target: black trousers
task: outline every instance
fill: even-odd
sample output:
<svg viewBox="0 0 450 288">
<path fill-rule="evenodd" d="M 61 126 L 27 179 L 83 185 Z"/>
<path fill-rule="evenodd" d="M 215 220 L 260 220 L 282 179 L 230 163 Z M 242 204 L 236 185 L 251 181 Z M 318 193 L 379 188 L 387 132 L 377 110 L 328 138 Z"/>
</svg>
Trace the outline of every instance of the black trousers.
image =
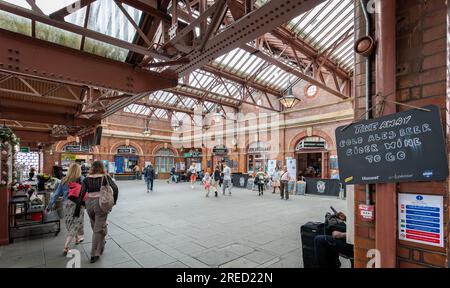
<svg viewBox="0 0 450 288">
<path fill-rule="evenodd" d="M 264 183 L 259 183 L 257 184 L 258 186 L 258 190 L 259 194 L 263 194 L 264 190 Z"/>
<path fill-rule="evenodd" d="M 351 258 L 353 258 L 354 253 L 353 249 L 353 245 L 347 244 L 345 239 L 335 239 L 331 236 L 324 235 L 320 235 L 315 237 L 314 241 L 316 262 L 320 268 L 339 268 L 339 255 L 341 254 Z"/>
<path fill-rule="evenodd" d="M 154 179 L 150 179 L 148 178 L 146 179 L 147 185 L 147 190 L 153 191 L 153 185 Z"/>
</svg>

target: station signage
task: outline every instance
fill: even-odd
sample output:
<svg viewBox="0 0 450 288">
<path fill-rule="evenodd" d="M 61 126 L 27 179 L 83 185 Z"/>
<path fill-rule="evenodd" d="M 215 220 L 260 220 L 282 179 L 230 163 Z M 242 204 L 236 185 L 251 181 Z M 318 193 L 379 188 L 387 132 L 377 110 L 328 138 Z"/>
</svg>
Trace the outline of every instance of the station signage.
<svg viewBox="0 0 450 288">
<path fill-rule="evenodd" d="M 260 142 L 255 142 L 249 145 L 248 152 L 248 154 L 265 154 L 269 152 L 270 152 L 270 147 L 267 143 L 259 141 Z"/>
<path fill-rule="evenodd" d="M 326 142 L 322 141 L 301 141 L 296 148 L 296 152 L 308 149 L 326 149 Z"/>
<path fill-rule="evenodd" d="M 444 228 L 443 219 L 444 215 L 443 198 L 442 196 L 436 196 L 412 194 L 406 194 L 403 193 L 399 194 L 398 209 L 398 217 L 399 221 L 398 225 L 399 229 L 399 239 L 405 241 L 439 247 L 443 248 L 445 244 L 444 237 Z"/>
<path fill-rule="evenodd" d="M 184 158 L 200 158 L 202 157 L 202 153 L 200 151 L 192 150 L 190 152 L 184 153 Z"/>
<path fill-rule="evenodd" d="M 345 184 L 365 184 L 430 181 L 444 181 L 449 175 L 447 156 L 439 108 L 434 105 L 423 107 L 424 110 L 415 109 L 371 120 L 355 123 L 349 126 L 343 126 L 336 129 L 336 140 L 339 160 L 340 178 Z"/>
<path fill-rule="evenodd" d="M 227 155 L 228 153 L 228 148 L 227 148 L 224 146 L 215 146 L 213 149 L 213 154 L 216 155 Z"/>
<path fill-rule="evenodd" d="M 29 153 L 30 151 L 30 147 L 20 147 L 20 152 L 25 153 Z"/>
<path fill-rule="evenodd" d="M 133 154 L 133 152 L 132 148 L 118 148 L 117 150 L 117 154 Z"/>
<path fill-rule="evenodd" d="M 87 146 L 75 145 L 67 145 L 64 147 L 64 151 L 67 152 L 73 153 L 82 152 L 89 152 L 90 150 L 91 149 Z"/>
</svg>

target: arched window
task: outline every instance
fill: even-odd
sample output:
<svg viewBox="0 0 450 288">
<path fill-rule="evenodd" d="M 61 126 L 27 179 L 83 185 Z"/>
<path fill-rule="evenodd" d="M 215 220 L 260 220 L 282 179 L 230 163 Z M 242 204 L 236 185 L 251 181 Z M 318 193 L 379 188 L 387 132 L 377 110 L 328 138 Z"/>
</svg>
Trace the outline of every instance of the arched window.
<svg viewBox="0 0 450 288">
<path fill-rule="evenodd" d="M 175 157 L 173 151 L 169 149 L 161 149 L 156 152 L 155 158 L 156 166 L 155 168 L 156 172 L 161 173 L 169 173 L 171 169 L 171 168 L 175 166 Z"/>
</svg>

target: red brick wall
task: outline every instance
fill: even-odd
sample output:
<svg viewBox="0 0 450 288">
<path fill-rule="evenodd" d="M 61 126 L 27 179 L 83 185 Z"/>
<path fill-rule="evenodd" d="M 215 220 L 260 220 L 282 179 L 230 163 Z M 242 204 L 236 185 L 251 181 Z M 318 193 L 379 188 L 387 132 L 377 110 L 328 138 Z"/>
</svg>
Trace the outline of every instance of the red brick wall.
<svg viewBox="0 0 450 288">
<path fill-rule="evenodd" d="M 446 97 L 447 77 L 446 73 L 447 55 L 446 45 L 447 7 L 444 0 L 419 1 L 397 0 L 397 101 L 419 106 L 434 104 L 442 108 L 444 127 L 446 126 Z M 448 210 L 449 198 L 449 187 L 447 182 L 438 183 L 403 183 L 397 185 L 397 193 L 420 193 L 426 195 L 444 195 L 446 245 L 443 249 L 400 241 L 397 246 L 397 266 L 404 268 L 433 267 L 447 267 L 449 214 Z M 366 266 L 367 260 L 366 256 L 367 250 L 375 248 L 375 223 L 362 223 L 356 216 L 355 233 L 355 266 L 361 268 Z M 355 80 L 356 116 L 362 115 L 364 106 L 364 82 L 365 58 L 356 55 Z M 356 31 L 355 38 L 361 36 L 364 31 L 360 7 L 356 7 L 355 16 Z M 357 185 L 355 199 L 356 209 L 359 204 L 365 204 L 365 186 Z M 398 105 L 398 111 L 408 110 L 408 108 Z M 375 205 L 375 191 L 372 195 L 372 200 Z M 376 77 L 372 77 L 372 83 L 375 84 Z M 393 223 L 397 223 L 397 219 L 392 219 Z M 374 88 L 371 95 L 375 94 Z"/>
</svg>

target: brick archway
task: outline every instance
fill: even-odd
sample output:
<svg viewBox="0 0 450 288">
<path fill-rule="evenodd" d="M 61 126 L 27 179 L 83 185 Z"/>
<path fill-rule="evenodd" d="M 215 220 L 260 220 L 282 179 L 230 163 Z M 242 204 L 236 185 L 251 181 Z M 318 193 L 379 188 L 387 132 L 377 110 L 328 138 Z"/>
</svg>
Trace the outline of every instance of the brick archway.
<svg viewBox="0 0 450 288">
<path fill-rule="evenodd" d="M 152 152 L 153 157 L 155 154 L 156 156 L 156 152 L 161 149 L 169 149 L 174 153 L 175 157 L 179 157 L 179 153 L 177 149 L 173 148 L 173 146 L 169 144 L 168 143 L 166 148 L 165 145 L 166 144 L 157 144 L 159 145 L 155 146 Z"/>
<path fill-rule="evenodd" d="M 55 151 L 58 152 L 62 153 L 64 152 L 63 150 L 64 146 L 70 143 L 75 142 L 75 138 L 74 137 L 70 137 L 66 140 L 57 142 L 57 143 L 55 146 Z M 92 155 L 93 154 L 100 154 L 99 150 L 97 146 L 93 146 L 92 149 Z M 91 154 L 91 153 L 87 153 L 87 154 Z"/>
<path fill-rule="evenodd" d="M 307 131 L 303 131 L 293 138 L 291 140 L 289 143 L 289 151 L 291 152 L 295 151 L 295 149 L 298 143 L 302 140 L 308 137 L 320 137 L 324 139 L 327 143 L 328 147 L 334 147 L 334 142 L 332 138 L 326 133 L 320 130 L 313 130 L 311 136 L 308 136 Z"/>
<path fill-rule="evenodd" d="M 124 147 L 126 144 L 125 140 L 120 140 L 122 141 L 118 141 L 112 145 L 109 152 L 111 155 L 115 155 L 118 147 L 123 145 Z M 142 147 L 138 143 L 131 141 L 129 141 L 129 145 L 137 149 L 137 155 L 139 156 L 143 156 L 144 154 Z"/>
</svg>

